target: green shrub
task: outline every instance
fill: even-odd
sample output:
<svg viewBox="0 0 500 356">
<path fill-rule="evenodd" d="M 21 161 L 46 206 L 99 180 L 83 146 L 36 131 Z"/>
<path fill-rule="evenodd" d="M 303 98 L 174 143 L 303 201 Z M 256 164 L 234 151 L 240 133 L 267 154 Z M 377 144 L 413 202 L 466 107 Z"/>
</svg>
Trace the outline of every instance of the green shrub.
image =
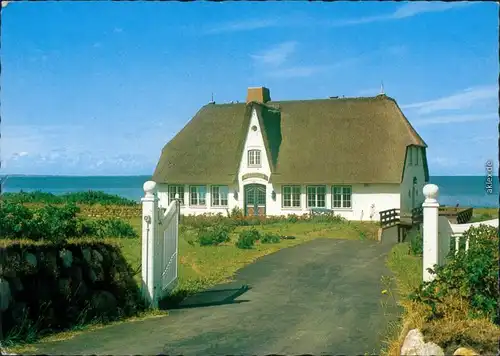
<svg viewBox="0 0 500 356">
<path fill-rule="evenodd" d="M 289 214 L 287 218 L 287 222 L 294 223 L 296 223 L 299 219 L 299 217 L 295 214 Z"/>
<path fill-rule="evenodd" d="M 482 225 L 476 228 L 471 228 L 463 235 L 470 240 L 468 251 L 461 250 L 456 254 L 452 252 L 448 257 L 447 263 L 430 270 L 436 277 L 433 281 L 424 283 L 409 297 L 413 300 L 419 301 L 430 306 L 431 313 L 426 318 L 433 319 L 444 317 L 438 311 L 438 305 L 444 302 L 443 297 L 455 296 L 464 300 L 470 305 L 472 313 L 471 317 L 485 317 L 495 322 L 496 312 L 500 294 L 498 288 L 498 265 L 499 253 L 498 246 L 499 240 L 497 228 Z"/>
<path fill-rule="evenodd" d="M 2 237 L 13 238 L 25 238 L 33 240 L 46 240 L 54 242 L 59 242 L 67 238 L 85 236 L 108 237 L 136 237 L 137 233 L 130 224 L 125 221 L 115 218 L 88 220 L 76 217 L 80 210 L 75 204 L 69 204 L 59 207 L 48 205 L 37 208 L 28 208 L 19 203 L 7 202 L 0 202 L 0 229 Z"/>
<path fill-rule="evenodd" d="M 260 239 L 261 243 L 279 243 L 281 240 L 280 236 L 276 234 L 271 233 L 267 233 Z"/>
<path fill-rule="evenodd" d="M 423 239 L 422 232 L 420 231 L 415 231 L 410 233 L 408 237 L 409 239 L 409 250 L 410 254 L 417 256 L 422 256 L 423 252 Z"/>
<path fill-rule="evenodd" d="M 226 225 L 218 225 L 211 228 L 207 228 L 199 230 L 197 238 L 198 243 L 202 246 L 207 246 L 211 245 L 213 246 L 218 245 L 222 243 L 229 242 L 230 238 L 229 234 L 230 230 Z"/>
<path fill-rule="evenodd" d="M 259 240 L 260 238 L 260 233 L 254 228 L 250 229 L 252 230 L 247 230 L 240 232 L 239 237 L 236 243 L 236 247 L 242 249 L 250 249 L 254 246 L 255 242 Z"/>
<path fill-rule="evenodd" d="M 3 200 L 13 203 L 33 203 L 56 204 L 60 204 L 71 203 L 93 205 L 93 204 L 110 205 L 110 204 L 117 205 L 129 205 L 127 206 L 137 205 L 138 203 L 132 200 L 121 197 L 117 195 L 108 194 L 101 191 L 94 191 L 90 190 L 85 192 L 76 192 L 59 195 L 38 191 L 33 192 L 5 193 L 1 196 Z"/>
</svg>

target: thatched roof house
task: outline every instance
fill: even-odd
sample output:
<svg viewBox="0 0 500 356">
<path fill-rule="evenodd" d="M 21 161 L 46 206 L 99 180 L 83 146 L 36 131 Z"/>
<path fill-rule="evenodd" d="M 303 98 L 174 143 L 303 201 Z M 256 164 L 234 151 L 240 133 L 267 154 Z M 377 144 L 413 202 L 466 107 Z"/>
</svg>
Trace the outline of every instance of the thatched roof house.
<svg viewBox="0 0 500 356">
<path fill-rule="evenodd" d="M 178 193 L 184 201 L 186 214 L 238 207 L 249 213 L 286 214 L 294 211 L 301 213 L 316 207 L 333 209 L 348 217 L 365 219 L 371 214 L 367 211 L 389 204 L 389 208 L 410 208 L 417 203 L 418 190 L 428 179 L 426 145 L 399 108 L 395 100 L 385 95 L 363 98 L 340 98 L 288 101 L 271 101 L 269 90 L 265 88 L 250 88 L 246 103 L 219 104 L 211 103 L 202 107 L 189 123 L 165 146 L 152 179 L 160 184 L 160 197 L 164 191 L 165 204 Z M 225 206 L 211 205 L 210 198 L 214 190 L 209 186 L 222 187 Z M 260 201 L 252 203 L 251 195 L 260 196 Z M 405 201 L 409 190 L 411 204 Z M 203 198 L 191 199 L 192 194 Z M 245 193 L 239 200 L 238 192 Z M 371 201 L 361 203 L 370 197 Z M 263 174 L 260 178 L 254 174 Z"/>
</svg>

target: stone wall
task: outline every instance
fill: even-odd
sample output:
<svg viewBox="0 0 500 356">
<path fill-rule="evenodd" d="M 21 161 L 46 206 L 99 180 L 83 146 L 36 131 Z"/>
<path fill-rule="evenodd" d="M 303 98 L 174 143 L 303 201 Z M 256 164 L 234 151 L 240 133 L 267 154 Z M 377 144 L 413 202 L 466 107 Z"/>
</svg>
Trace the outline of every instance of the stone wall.
<svg viewBox="0 0 500 356">
<path fill-rule="evenodd" d="M 143 309 L 138 286 L 133 277 L 133 272 L 121 254 L 118 247 L 101 242 L 83 241 L 58 244 L 29 244 L 13 243 L 0 248 L 0 308 L 3 336 L 7 337 L 13 333 L 21 335 L 33 332 L 62 330 L 94 320 L 107 321 L 134 314 Z"/>
</svg>

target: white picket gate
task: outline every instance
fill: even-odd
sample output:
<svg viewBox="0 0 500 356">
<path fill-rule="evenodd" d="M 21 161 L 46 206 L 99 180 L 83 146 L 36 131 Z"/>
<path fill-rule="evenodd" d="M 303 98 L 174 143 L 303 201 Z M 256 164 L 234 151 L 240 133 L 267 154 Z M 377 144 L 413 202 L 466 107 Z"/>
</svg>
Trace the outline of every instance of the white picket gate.
<svg viewBox="0 0 500 356">
<path fill-rule="evenodd" d="M 156 183 L 152 181 L 148 181 L 144 185 L 145 196 L 142 200 L 142 288 L 143 297 L 152 308 L 158 308 L 158 302 L 177 286 L 178 278 L 178 232 L 180 212 L 180 205 L 177 199 L 172 202 L 166 210 L 160 208 L 158 204 L 159 200 L 156 193 Z"/>
<path fill-rule="evenodd" d="M 442 265 L 446 262 L 446 258 L 450 253 L 452 246 L 455 253 L 458 253 L 461 247 L 464 233 L 472 227 L 477 227 L 481 225 L 486 225 L 498 228 L 499 224 L 499 218 L 486 221 L 466 224 L 453 224 L 444 216 L 439 216 L 439 204 L 437 200 L 439 189 L 435 184 L 429 184 L 423 187 L 423 192 L 425 199 L 423 205 L 423 281 L 430 281 L 435 277 L 426 270 L 436 265 Z M 469 250 L 469 242 L 468 237 L 463 245 L 466 251 Z"/>
</svg>

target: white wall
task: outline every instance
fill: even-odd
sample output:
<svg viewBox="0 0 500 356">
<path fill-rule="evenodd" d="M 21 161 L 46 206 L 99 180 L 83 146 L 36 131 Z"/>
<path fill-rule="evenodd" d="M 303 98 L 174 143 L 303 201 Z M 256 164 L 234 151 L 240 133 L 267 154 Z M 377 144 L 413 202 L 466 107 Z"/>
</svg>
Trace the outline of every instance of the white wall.
<svg viewBox="0 0 500 356">
<path fill-rule="evenodd" d="M 411 212 L 412 206 L 412 201 L 411 194 L 413 182 L 413 178 L 417 177 L 417 184 L 415 188 L 415 203 L 414 207 L 420 207 L 425 199 L 422 193 L 423 186 L 425 185 L 425 172 L 423 156 L 424 150 L 419 147 L 411 146 L 407 148 L 407 155 L 405 169 L 404 167 L 403 180 L 401 186 L 401 212 Z M 411 161 L 409 157 L 410 153 L 413 156 Z M 417 150 L 418 152 L 418 161 L 416 160 Z"/>
<path fill-rule="evenodd" d="M 256 173 L 265 174 L 269 179 L 271 174 L 271 170 L 266 151 L 259 121 L 255 110 L 254 108 L 250 121 L 240 163 L 240 168 L 238 173 L 238 177 L 239 187 L 238 185 L 239 198 L 237 203 L 240 208 L 244 210 L 244 186 L 248 184 L 261 184 L 266 186 L 266 215 L 278 215 L 279 211 L 272 199 L 273 185 L 266 180 L 261 178 L 248 178 L 243 181 L 243 175 L 250 173 Z M 261 150 L 261 167 L 248 167 L 248 150 L 252 149 L 257 149 Z M 258 127 L 256 131 L 250 129 L 254 126 Z"/>
<path fill-rule="evenodd" d="M 379 211 L 396 208 L 400 208 L 400 186 L 397 184 L 370 184 L 365 186 L 364 184 L 355 184 L 351 185 L 352 193 L 351 202 L 352 208 L 348 209 L 333 208 L 332 189 L 333 185 L 326 185 L 326 209 L 333 209 L 335 214 L 340 215 L 349 220 L 361 220 L 366 221 L 379 219 Z M 308 213 L 310 210 L 307 205 L 306 185 L 301 185 L 301 208 L 282 208 L 282 201 L 281 186 L 276 187 L 277 198 L 272 211 L 276 211 L 275 215 L 288 215 L 293 214 L 300 215 Z M 374 210 L 370 207 L 374 203 Z"/>
</svg>

